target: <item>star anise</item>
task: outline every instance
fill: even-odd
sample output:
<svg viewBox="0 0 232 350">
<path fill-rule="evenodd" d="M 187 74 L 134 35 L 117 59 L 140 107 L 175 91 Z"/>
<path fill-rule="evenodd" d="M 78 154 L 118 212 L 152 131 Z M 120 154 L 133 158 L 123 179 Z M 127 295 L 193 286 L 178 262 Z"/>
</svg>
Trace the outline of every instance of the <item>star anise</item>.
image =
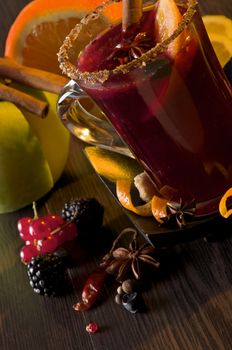
<svg viewBox="0 0 232 350">
<path fill-rule="evenodd" d="M 107 59 L 107 61 L 115 61 L 119 63 L 120 64 L 126 64 L 142 56 L 142 54 L 149 50 L 154 44 L 152 36 L 145 32 L 141 32 L 136 35 L 133 41 L 129 40 L 126 41 L 124 40 L 119 44 L 116 46 L 112 53 Z"/>
<path fill-rule="evenodd" d="M 174 222 L 179 226 L 177 227 L 182 228 L 194 217 L 196 209 L 196 205 L 195 200 L 192 201 L 187 203 L 183 203 L 182 198 L 179 203 L 169 202 L 167 204 L 167 216 L 163 219 L 163 223 L 165 224 L 169 223 L 174 220 Z"/>
<path fill-rule="evenodd" d="M 116 280 L 120 282 L 124 281 L 128 276 L 129 273 L 132 273 L 136 279 L 139 279 L 141 274 L 140 267 L 141 263 L 145 263 L 155 268 L 158 268 L 160 264 L 155 258 L 150 255 L 155 252 L 155 248 L 151 245 L 145 244 L 140 247 L 137 247 L 137 242 L 136 238 L 137 236 L 137 232 L 133 238 L 133 239 L 129 245 L 129 248 L 120 247 L 113 250 L 103 258 L 103 262 L 107 264 L 106 271 L 111 274 L 116 274 Z"/>
</svg>

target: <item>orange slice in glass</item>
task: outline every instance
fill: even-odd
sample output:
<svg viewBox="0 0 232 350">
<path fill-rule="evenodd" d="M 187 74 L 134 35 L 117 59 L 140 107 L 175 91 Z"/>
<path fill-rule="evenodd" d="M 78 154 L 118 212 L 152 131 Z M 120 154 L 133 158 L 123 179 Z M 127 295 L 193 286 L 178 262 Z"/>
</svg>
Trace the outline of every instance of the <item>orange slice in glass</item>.
<svg viewBox="0 0 232 350">
<path fill-rule="evenodd" d="M 182 18 L 182 16 L 174 0 L 159 0 L 157 6 L 156 18 L 155 23 L 155 29 L 156 39 L 158 43 L 163 41 L 173 34 L 173 32 L 177 29 L 178 25 Z M 182 47 L 185 37 L 184 31 L 174 40 L 171 43 L 168 47 L 167 52 L 171 58 L 174 58 Z"/>
</svg>

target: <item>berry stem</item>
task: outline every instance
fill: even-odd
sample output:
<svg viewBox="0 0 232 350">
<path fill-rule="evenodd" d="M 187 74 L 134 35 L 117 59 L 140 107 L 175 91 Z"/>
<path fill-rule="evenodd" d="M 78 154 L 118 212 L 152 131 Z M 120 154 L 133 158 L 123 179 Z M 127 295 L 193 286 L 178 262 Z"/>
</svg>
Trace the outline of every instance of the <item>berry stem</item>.
<svg viewBox="0 0 232 350">
<path fill-rule="evenodd" d="M 59 231 L 66 227 L 72 223 L 74 222 L 75 218 L 75 217 L 71 220 L 66 222 L 52 231 L 50 233 L 51 236 L 56 234 L 60 232 Z"/>
<path fill-rule="evenodd" d="M 36 203 L 37 202 L 33 201 L 32 207 L 34 215 L 33 220 L 34 218 L 34 220 L 39 218 L 38 213 L 36 207 Z"/>
</svg>

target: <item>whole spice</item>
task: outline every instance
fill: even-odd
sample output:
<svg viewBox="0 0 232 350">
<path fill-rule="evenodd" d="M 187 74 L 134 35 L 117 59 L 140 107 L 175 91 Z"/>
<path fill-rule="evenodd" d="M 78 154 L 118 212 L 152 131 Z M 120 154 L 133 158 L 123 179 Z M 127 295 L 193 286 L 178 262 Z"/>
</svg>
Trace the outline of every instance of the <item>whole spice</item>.
<svg viewBox="0 0 232 350">
<path fill-rule="evenodd" d="M 127 32 L 128 31 L 130 33 L 131 26 L 136 24 L 139 23 L 140 20 L 142 16 L 142 12 L 143 2 L 142 0 L 123 0 L 122 3 L 122 28 L 123 32 Z"/>
<path fill-rule="evenodd" d="M 140 247 L 137 247 L 137 231 L 131 228 L 123 230 L 116 240 L 114 242 L 110 252 L 103 258 L 104 263 L 107 263 L 106 271 L 111 274 L 116 274 L 116 281 L 123 282 L 127 278 L 129 273 L 132 272 L 132 273 L 136 279 L 140 279 L 140 264 L 145 263 L 155 268 L 158 268 L 160 264 L 151 254 L 155 252 L 155 247 L 145 244 Z M 128 249 L 121 247 L 115 249 L 115 246 L 122 235 L 129 232 L 133 232 L 133 238 L 130 244 Z"/>
<path fill-rule="evenodd" d="M 0 57 L 0 76 L 5 79 L 9 79 L 15 82 L 17 82 L 40 90 L 44 90 L 52 92 L 58 94 L 65 84 L 67 84 L 68 80 L 67 78 L 60 75 L 38 69 L 30 67 L 20 64 L 12 59 L 7 57 Z"/>
<path fill-rule="evenodd" d="M 19 107 L 24 108 L 30 112 L 42 118 L 46 117 L 49 108 L 48 103 L 45 102 L 30 95 L 11 87 L 4 84 L 0 82 L 0 100 L 2 100 L 14 103 L 15 105 Z"/>
<path fill-rule="evenodd" d="M 84 311 L 89 309 L 95 302 L 98 298 L 101 292 L 102 288 L 102 287 L 107 276 L 107 271 L 106 273 L 105 267 L 101 267 L 96 270 L 90 275 L 85 283 L 82 293 L 82 301 L 77 303 L 73 305 L 74 310 L 79 311 Z"/>
<path fill-rule="evenodd" d="M 194 200 L 188 203 L 182 203 L 181 199 L 179 203 L 168 202 L 166 207 L 167 211 L 167 216 L 163 218 L 163 222 L 164 224 L 171 223 L 174 219 L 174 221 L 178 226 L 180 229 L 184 227 L 194 216 L 196 209 L 196 204 Z"/>
<path fill-rule="evenodd" d="M 132 272 L 136 279 L 140 279 L 140 263 L 146 263 L 156 268 L 159 268 L 159 262 L 150 255 L 155 251 L 155 248 L 146 244 L 140 247 L 137 247 L 137 231 L 132 228 L 127 228 L 122 231 L 113 243 L 111 250 L 103 258 L 98 269 L 93 272 L 88 278 L 84 286 L 82 293 L 82 301 L 73 305 L 74 310 L 79 311 L 85 311 L 91 308 L 100 295 L 104 282 L 108 274 L 115 274 L 117 275 L 116 279 L 121 282 L 125 281 L 124 286 L 126 290 L 133 290 L 133 281 L 128 280 L 128 273 Z M 115 249 L 115 247 L 121 237 L 127 233 L 133 233 L 133 237 L 128 249 L 122 247 Z M 120 293 L 123 297 L 123 287 L 121 287 L 115 302 L 121 303 Z"/>
<path fill-rule="evenodd" d="M 124 281 L 123 282 L 121 287 L 123 292 L 127 294 L 131 294 L 132 292 L 137 290 L 138 288 L 138 282 L 136 280 L 128 279 Z"/>
<path fill-rule="evenodd" d="M 140 308 L 142 304 L 142 299 L 140 295 L 136 292 L 134 292 L 130 294 L 124 294 L 122 298 L 122 304 L 126 310 L 132 313 L 137 313 Z"/>
<path fill-rule="evenodd" d="M 123 41 L 116 46 L 111 55 L 107 57 L 107 62 L 115 62 L 116 64 L 120 64 L 120 65 L 129 63 L 129 62 L 140 57 L 154 45 L 153 40 L 151 36 L 147 33 L 145 32 L 139 32 L 131 42 L 131 40 L 127 40 Z"/>
<path fill-rule="evenodd" d="M 18 107 L 23 108 L 42 118 L 46 117 L 49 108 L 48 103 L 32 96 L 31 95 L 21 91 L 18 89 L 9 85 L 6 81 L 15 82 L 38 89 L 43 90 L 49 91 L 58 94 L 63 86 L 68 82 L 67 78 L 60 75 L 25 66 L 20 64 L 13 60 L 9 58 L 5 57 L 0 57 L 0 75 L 1 79 L 0 86 L 0 100 L 3 100 L 11 102 L 18 106 Z"/>
</svg>

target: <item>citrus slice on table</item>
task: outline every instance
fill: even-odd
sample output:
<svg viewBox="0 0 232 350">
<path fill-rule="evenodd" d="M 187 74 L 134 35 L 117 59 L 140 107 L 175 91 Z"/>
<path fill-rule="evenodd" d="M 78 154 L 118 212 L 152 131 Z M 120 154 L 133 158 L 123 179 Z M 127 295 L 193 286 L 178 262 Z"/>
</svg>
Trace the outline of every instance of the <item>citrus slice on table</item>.
<svg viewBox="0 0 232 350">
<path fill-rule="evenodd" d="M 207 15 L 203 17 L 203 21 L 207 31 L 209 37 L 216 54 L 220 63 L 222 67 L 227 63 L 232 56 L 232 20 L 224 16 L 220 15 Z"/>
<path fill-rule="evenodd" d="M 10 29 L 6 42 L 5 51 L 5 55 L 14 59 L 22 64 L 56 73 L 61 73 L 57 58 L 57 53 L 65 38 L 70 32 L 73 27 L 89 12 L 102 3 L 102 0 L 48 0 L 34 0 L 24 7 L 17 17 Z M 120 11 L 114 6 L 114 11 L 108 12 L 107 17 L 101 17 L 96 26 L 92 29 L 94 34 L 105 28 L 107 23 L 115 17 L 119 16 Z M 80 42 L 80 48 L 76 47 L 77 52 L 85 45 L 85 41 L 88 36 L 86 32 L 82 42 Z"/>
</svg>

